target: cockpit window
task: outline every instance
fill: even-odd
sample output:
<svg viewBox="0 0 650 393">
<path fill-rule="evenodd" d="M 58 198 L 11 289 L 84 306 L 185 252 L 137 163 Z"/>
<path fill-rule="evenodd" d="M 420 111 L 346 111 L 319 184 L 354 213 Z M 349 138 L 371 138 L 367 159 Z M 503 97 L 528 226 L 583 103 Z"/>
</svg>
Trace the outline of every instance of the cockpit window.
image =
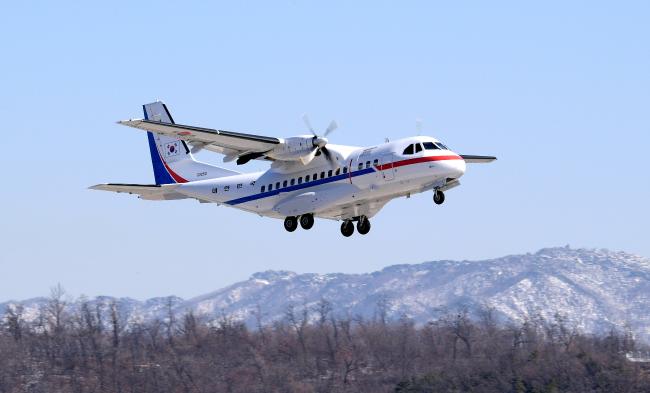
<svg viewBox="0 0 650 393">
<path fill-rule="evenodd" d="M 428 150 L 433 150 L 440 149 L 432 142 L 424 142 L 423 144 L 425 149 Z"/>
<path fill-rule="evenodd" d="M 419 143 L 415 144 L 415 152 L 418 153 L 422 151 L 423 150 L 421 145 L 422 144 Z"/>
<path fill-rule="evenodd" d="M 449 148 L 440 142 L 436 142 L 436 144 L 440 149 L 445 150 L 449 150 Z"/>
<path fill-rule="evenodd" d="M 403 152 L 404 155 L 409 155 L 414 154 L 414 145 L 412 144 L 408 146 Z"/>
</svg>

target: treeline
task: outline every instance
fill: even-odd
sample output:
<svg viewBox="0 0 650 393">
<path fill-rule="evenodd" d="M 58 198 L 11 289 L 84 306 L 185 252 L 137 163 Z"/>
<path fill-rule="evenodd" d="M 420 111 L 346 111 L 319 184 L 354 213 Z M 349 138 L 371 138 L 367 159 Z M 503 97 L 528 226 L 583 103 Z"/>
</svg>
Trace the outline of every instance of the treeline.
<svg viewBox="0 0 650 393">
<path fill-rule="evenodd" d="M 324 300 L 314 307 L 288 308 L 284 320 L 266 324 L 258 312 L 258 328 L 250 329 L 225 315 L 209 322 L 193 314 L 175 315 L 171 303 L 165 318 L 146 323 L 128 322 L 116 304 L 96 305 L 85 303 L 73 313 L 69 310 L 61 289 L 57 288 L 46 306 L 28 323 L 21 307 L 10 307 L 3 318 L 0 333 L 0 392 L 359 392 L 650 392 L 650 377 L 641 364 L 628 361 L 625 354 L 636 349 L 631 336 L 614 332 L 602 337 L 585 336 L 570 328 L 559 318 L 553 321 L 532 320 L 520 325 L 499 326 L 492 310 L 487 309 L 470 319 L 466 311 L 455 312 L 421 327 L 406 318 L 389 321 L 381 303 L 374 318 L 342 317 L 332 312 L 332 305 Z"/>
</svg>

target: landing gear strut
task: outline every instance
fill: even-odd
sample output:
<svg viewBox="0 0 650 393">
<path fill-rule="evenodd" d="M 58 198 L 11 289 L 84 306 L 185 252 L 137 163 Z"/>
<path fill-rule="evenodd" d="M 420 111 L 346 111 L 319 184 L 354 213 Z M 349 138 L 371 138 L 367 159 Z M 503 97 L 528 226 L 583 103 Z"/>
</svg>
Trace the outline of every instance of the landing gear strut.
<svg viewBox="0 0 650 393">
<path fill-rule="evenodd" d="M 357 230 L 360 234 L 364 235 L 368 233 L 369 232 L 371 227 L 369 219 L 365 216 L 360 216 L 358 221 L 357 224 Z"/>
<path fill-rule="evenodd" d="M 308 230 L 312 228 L 314 224 L 314 218 L 312 214 L 303 214 L 305 215 L 301 215 L 299 220 L 300 224 L 303 229 Z"/>
<path fill-rule="evenodd" d="M 348 237 L 352 235 L 354 231 L 354 226 L 351 220 L 345 220 L 341 225 L 341 232 L 343 236 Z"/>
<path fill-rule="evenodd" d="M 289 216 L 285 218 L 284 223 L 284 227 L 288 232 L 292 232 L 296 230 L 298 225 L 298 221 L 296 217 L 294 216 Z"/>
<path fill-rule="evenodd" d="M 443 203 L 445 200 L 445 196 L 443 192 L 439 190 L 435 190 L 434 192 L 433 199 L 434 203 L 439 205 Z"/>
</svg>

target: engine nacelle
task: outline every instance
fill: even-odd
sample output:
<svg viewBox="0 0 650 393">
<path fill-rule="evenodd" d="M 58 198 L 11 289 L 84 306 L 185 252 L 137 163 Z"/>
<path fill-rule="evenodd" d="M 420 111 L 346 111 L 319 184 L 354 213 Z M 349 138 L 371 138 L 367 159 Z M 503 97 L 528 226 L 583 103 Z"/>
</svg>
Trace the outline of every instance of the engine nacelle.
<svg viewBox="0 0 650 393">
<path fill-rule="evenodd" d="M 297 136 L 283 139 L 280 144 L 268 153 L 266 154 L 267 156 L 278 160 L 287 161 L 296 161 L 311 154 L 315 148 L 322 144 L 324 138 L 320 138 L 309 135 Z"/>
</svg>

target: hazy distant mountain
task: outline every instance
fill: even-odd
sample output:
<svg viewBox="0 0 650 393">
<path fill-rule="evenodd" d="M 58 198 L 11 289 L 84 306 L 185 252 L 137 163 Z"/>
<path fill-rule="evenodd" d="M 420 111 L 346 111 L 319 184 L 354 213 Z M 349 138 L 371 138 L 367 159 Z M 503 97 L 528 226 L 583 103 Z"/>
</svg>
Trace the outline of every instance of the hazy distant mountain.
<svg viewBox="0 0 650 393">
<path fill-rule="evenodd" d="M 650 259 L 625 253 L 600 250 L 572 249 L 567 247 L 543 249 L 534 254 L 516 255 L 481 261 L 441 261 L 410 265 L 395 265 L 369 274 L 298 274 L 286 271 L 268 271 L 254 274 L 247 280 L 189 300 L 177 298 L 157 298 L 141 301 L 125 298 L 98 297 L 89 300 L 94 306 L 116 300 L 130 321 L 163 318 L 170 299 L 176 312 L 191 310 L 210 319 L 225 314 L 254 326 L 257 309 L 261 310 L 264 323 L 283 318 L 289 305 L 313 307 L 322 299 L 329 300 L 336 313 L 372 317 L 377 311 L 379 303 L 384 304 L 389 317 L 396 318 L 405 315 L 419 322 L 424 322 L 464 307 L 471 311 L 483 306 L 493 307 L 504 319 L 519 321 L 536 314 L 550 320 L 558 312 L 570 323 L 587 332 L 602 332 L 614 327 L 621 329 L 629 328 L 645 339 L 650 339 Z M 39 298 L 23 301 L 26 318 L 34 318 L 46 299 Z M 0 313 L 12 302 L 0 303 Z"/>
</svg>

